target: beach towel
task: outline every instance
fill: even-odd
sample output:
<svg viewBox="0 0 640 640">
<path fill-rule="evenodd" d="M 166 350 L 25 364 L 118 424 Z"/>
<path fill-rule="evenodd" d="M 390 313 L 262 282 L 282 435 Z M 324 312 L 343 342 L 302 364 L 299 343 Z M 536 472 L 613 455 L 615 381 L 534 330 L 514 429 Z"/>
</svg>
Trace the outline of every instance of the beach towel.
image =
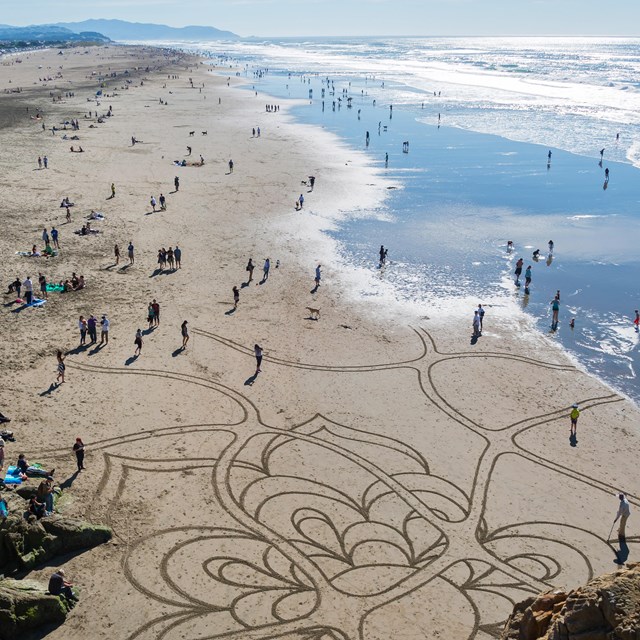
<svg viewBox="0 0 640 640">
<path fill-rule="evenodd" d="M 59 284 L 47 284 L 46 287 L 46 291 L 50 292 L 63 291 L 64 291 L 64 286 Z"/>
<path fill-rule="evenodd" d="M 5 484 L 21 484 L 22 480 L 18 473 L 20 473 L 18 467 L 14 466 L 8 466 L 7 471 L 4 481 Z"/>
<path fill-rule="evenodd" d="M 26 304 L 25 306 L 36 307 L 44 305 L 47 301 L 44 299 L 39 299 L 35 299 L 34 298 L 30 304 Z"/>
<path fill-rule="evenodd" d="M 0 517 L 2 518 L 6 518 L 9 514 L 9 512 L 7 504 L 5 500 L 4 499 L 0 499 Z"/>
</svg>

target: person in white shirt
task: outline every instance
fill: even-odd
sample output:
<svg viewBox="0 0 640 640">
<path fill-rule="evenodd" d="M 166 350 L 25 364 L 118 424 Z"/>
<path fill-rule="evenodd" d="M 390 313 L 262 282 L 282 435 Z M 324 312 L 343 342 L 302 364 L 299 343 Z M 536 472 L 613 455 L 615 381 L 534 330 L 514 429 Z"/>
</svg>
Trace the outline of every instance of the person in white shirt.
<svg viewBox="0 0 640 640">
<path fill-rule="evenodd" d="M 105 315 L 103 315 L 100 323 L 101 329 L 101 340 L 100 344 L 108 344 L 109 334 L 110 322 Z"/>
<path fill-rule="evenodd" d="M 33 284 L 30 276 L 28 276 L 23 283 L 23 285 L 25 292 L 26 304 L 32 304 L 33 288 Z"/>
<path fill-rule="evenodd" d="M 618 511 L 614 521 L 615 522 L 620 518 L 620 522 L 618 530 L 618 537 L 624 539 L 626 536 L 626 523 L 628 518 L 630 514 L 630 506 L 625 494 L 619 492 L 618 497 L 620 502 Z"/>
</svg>

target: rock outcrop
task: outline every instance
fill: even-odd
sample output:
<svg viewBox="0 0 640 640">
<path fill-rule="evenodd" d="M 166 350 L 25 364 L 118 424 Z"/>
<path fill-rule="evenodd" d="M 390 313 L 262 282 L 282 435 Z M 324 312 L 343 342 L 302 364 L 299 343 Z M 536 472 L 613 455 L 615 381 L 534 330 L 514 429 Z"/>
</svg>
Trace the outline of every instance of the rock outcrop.
<svg viewBox="0 0 640 640">
<path fill-rule="evenodd" d="M 640 640 L 640 563 L 630 563 L 626 568 L 595 578 L 585 585 L 569 592 L 558 590 L 544 593 L 535 598 L 530 598 L 516 605 L 501 636 L 501 640 Z"/>
<path fill-rule="evenodd" d="M 1 496 L 7 500 L 10 514 L 6 519 L 0 521 L 0 574 L 9 575 L 18 571 L 28 571 L 38 564 L 48 560 L 58 555 L 94 547 L 110 540 L 112 534 L 108 527 L 92 524 L 55 515 L 38 520 L 32 516 L 25 520 L 26 502 L 17 495 L 11 495 L 4 491 Z"/>
<path fill-rule="evenodd" d="M 48 625 L 58 625 L 64 622 L 70 606 L 64 598 L 50 595 L 46 592 L 46 587 L 34 581 L 5 579 L 0 581 L 0 640 L 12 640 L 21 636 L 24 632 Z"/>
</svg>

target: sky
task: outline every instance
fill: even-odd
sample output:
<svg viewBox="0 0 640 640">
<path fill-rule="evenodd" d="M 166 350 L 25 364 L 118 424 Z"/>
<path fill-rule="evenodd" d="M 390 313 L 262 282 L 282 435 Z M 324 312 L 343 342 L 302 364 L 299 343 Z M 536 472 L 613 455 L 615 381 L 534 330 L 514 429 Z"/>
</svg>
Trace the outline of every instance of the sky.
<svg viewBox="0 0 640 640">
<path fill-rule="evenodd" d="M 211 26 L 246 36 L 429 35 L 640 35 L 640 0 L 618 0 L 614 3 L 597 0 L 178 0 L 30 0 L 24 3 L 13 0 L 0 0 L 0 22 L 13 25 L 73 22 L 91 18 L 105 18 L 183 26 L 191 24 Z"/>
</svg>

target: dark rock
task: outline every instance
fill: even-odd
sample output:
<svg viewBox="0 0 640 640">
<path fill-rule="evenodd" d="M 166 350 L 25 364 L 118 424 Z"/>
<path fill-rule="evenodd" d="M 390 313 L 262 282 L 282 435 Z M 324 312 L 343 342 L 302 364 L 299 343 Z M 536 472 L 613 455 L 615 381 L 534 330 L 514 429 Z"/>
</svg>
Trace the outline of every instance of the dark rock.
<svg viewBox="0 0 640 640">
<path fill-rule="evenodd" d="M 71 605 L 62 597 L 53 596 L 48 594 L 45 586 L 31 580 L 19 580 L 5 579 L 0 581 L 0 640 L 13 640 L 20 637 L 24 632 L 48 625 L 58 625 L 64 622 Z"/>
<path fill-rule="evenodd" d="M 560 591 L 545 593 L 516 605 L 501 635 L 501 640 L 640 640 L 640 563 L 634 563 L 618 571 L 595 578 L 585 585 L 567 593 Z"/>
<path fill-rule="evenodd" d="M 58 555 L 94 547 L 109 540 L 112 534 L 109 528 L 63 517 L 56 515 L 37 520 L 32 516 L 27 519 L 23 516 L 26 503 L 22 502 L 18 514 L 12 509 L 9 517 L 0 522 L 0 573 L 7 575 L 19 571 L 28 571 L 37 565 Z"/>
</svg>

